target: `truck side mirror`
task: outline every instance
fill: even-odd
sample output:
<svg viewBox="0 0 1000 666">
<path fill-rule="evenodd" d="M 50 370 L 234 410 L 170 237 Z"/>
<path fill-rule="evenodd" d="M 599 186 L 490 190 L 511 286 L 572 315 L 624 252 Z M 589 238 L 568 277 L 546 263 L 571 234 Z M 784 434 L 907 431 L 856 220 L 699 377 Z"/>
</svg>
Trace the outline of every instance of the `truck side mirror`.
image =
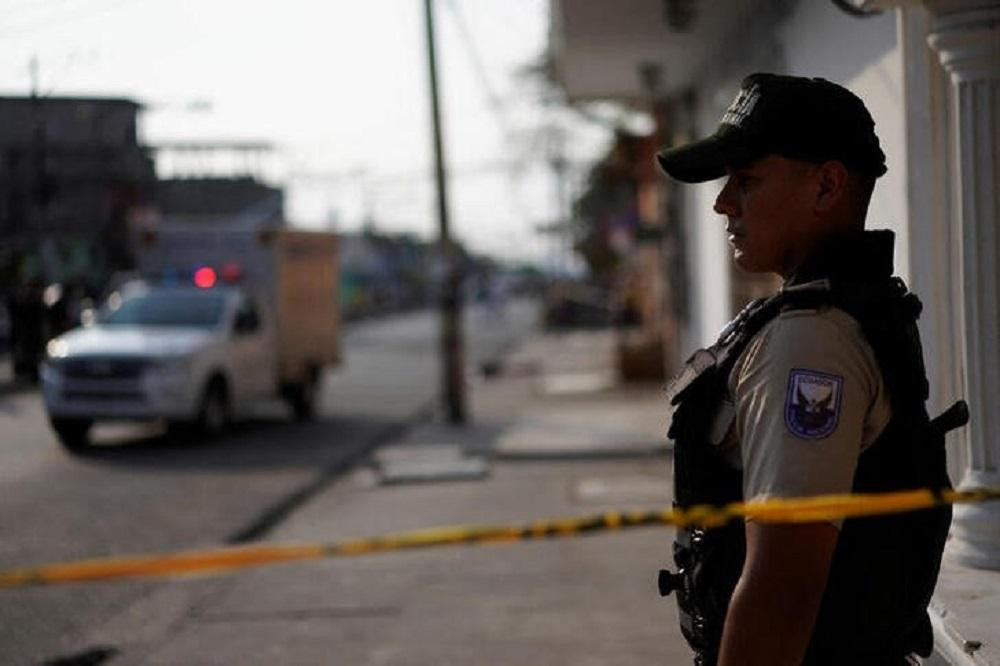
<svg viewBox="0 0 1000 666">
<path fill-rule="evenodd" d="M 252 333 L 258 330 L 260 326 L 259 318 L 254 310 L 243 310 L 238 313 L 236 317 L 234 328 L 235 333 L 239 335 Z"/>
</svg>

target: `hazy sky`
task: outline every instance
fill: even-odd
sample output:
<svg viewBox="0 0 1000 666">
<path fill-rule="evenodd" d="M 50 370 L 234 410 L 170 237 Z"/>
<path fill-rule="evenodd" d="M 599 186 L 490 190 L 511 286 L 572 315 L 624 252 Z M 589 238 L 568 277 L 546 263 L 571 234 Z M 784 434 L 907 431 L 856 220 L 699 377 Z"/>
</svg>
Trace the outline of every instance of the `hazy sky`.
<svg viewBox="0 0 1000 666">
<path fill-rule="evenodd" d="M 239 0 L 0 0 L 0 92 L 25 95 L 30 89 L 29 61 L 37 56 L 40 92 L 55 95 L 92 94 L 132 97 L 149 105 L 142 120 L 142 139 L 150 143 L 171 139 L 248 139 L 273 141 L 279 148 L 273 166 L 288 188 L 288 216 L 295 225 L 315 227 L 333 224 L 340 229 L 358 229 L 367 207 L 381 229 L 413 231 L 429 237 L 436 231 L 430 175 L 431 150 L 422 0 L 282 0 L 278 2 Z M 446 145 L 452 174 L 450 200 L 455 234 L 476 250 L 539 259 L 552 249 L 531 230 L 555 217 L 553 184 L 543 156 L 550 136 L 541 129 L 556 116 L 573 131 L 565 143 L 571 159 L 579 161 L 596 153 L 606 132 L 545 108 L 535 86 L 512 73 L 541 56 L 547 39 L 547 0 L 437 0 L 439 74 L 442 78 Z"/>
</svg>

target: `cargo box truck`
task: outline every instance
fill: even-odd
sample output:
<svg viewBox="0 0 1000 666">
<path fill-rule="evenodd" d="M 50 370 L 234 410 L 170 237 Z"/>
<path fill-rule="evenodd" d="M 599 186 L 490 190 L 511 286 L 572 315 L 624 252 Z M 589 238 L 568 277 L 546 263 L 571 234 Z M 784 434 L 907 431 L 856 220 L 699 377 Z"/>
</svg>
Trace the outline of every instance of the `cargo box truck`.
<svg viewBox="0 0 1000 666">
<path fill-rule="evenodd" d="M 91 446 L 89 431 L 96 421 L 162 419 L 172 428 L 216 434 L 258 399 L 282 397 L 298 418 L 312 417 L 322 371 L 340 362 L 337 239 L 334 234 L 283 229 L 262 231 L 194 229 L 164 229 L 143 235 L 139 257 L 139 278 L 125 283 L 109 295 L 93 322 L 49 341 L 41 371 L 43 396 L 50 422 L 62 445 L 74 452 Z"/>
</svg>

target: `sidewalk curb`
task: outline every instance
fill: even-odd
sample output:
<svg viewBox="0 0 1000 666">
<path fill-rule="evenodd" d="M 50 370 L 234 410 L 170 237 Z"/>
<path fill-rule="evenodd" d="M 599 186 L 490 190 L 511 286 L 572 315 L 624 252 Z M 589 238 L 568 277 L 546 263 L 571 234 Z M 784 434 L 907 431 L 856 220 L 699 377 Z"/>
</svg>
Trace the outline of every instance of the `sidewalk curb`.
<svg viewBox="0 0 1000 666">
<path fill-rule="evenodd" d="M 432 418 L 436 398 L 426 402 L 410 416 L 386 427 L 354 451 L 321 470 L 315 478 L 264 509 L 253 519 L 224 539 L 225 544 L 242 544 L 256 541 L 264 537 L 278 526 L 296 510 L 323 491 L 332 483 L 359 464 L 375 450 L 395 440 L 402 438 L 412 429 Z"/>
<path fill-rule="evenodd" d="M 940 658 L 949 666 L 983 666 L 989 663 L 976 658 L 975 651 L 972 646 L 946 618 L 948 611 L 937 599 L 932 599 L 928 612 L 934 632 L 934 651 L 931 659 Z M 930 661 L 924 662 L 931 666 L 938 662 Z"/>
<path fill-rule="evenodd" d="M 673 450 L 671 446 L 658 446 L 639 449 L 633 448 L 600 449 L 590 450 L 542 451 L 498 451 L 492 452 L 487 456 L 492 459 L 510 463 L 531 462 L 590 460 L 597 461 L 655 459 L 667 458 L 672 456 Z"/>
</svg>

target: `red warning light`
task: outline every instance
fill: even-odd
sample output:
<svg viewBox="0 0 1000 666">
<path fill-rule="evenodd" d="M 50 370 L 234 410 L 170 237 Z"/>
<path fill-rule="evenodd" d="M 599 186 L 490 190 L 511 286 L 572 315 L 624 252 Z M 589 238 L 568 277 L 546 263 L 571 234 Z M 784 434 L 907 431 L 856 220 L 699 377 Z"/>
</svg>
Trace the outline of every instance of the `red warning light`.
<svg viewBox="0 0 1000 666">
<path fill-rule="evenodd" d="M 220 272 L 223 281 L 229 284 L 235 284 L 241 281 L 243 275 L 243 271 L 240 264 L 234 262 L 230 262 L 223 265 Z"/>
<path fill-rule="evenodd" d="M 210 288 L 214 286 L 216 282 L 216 273 L 211 267 L 203 267 L 196 270 L 194 274 L 194 281 L 196 286 L 200 288 Z"/>
</svg>

